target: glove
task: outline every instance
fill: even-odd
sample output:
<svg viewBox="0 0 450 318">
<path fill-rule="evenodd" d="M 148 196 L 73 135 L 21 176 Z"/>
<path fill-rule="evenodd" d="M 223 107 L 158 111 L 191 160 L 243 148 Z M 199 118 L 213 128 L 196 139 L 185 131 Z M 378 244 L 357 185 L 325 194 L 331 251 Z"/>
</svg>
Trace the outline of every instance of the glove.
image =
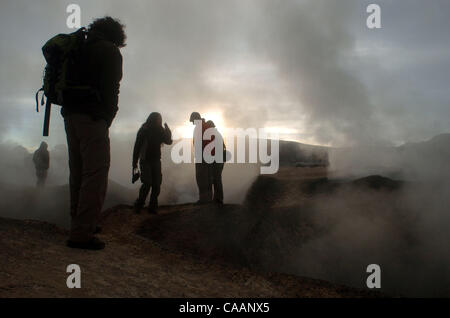
<svg viewBox="0 0 450 318">
<path fill-rule="evenodd" d="M 132 183 L 134 184 L 140 177 L 140 173 L 138 169 L 137 168 L 133 168 L 132 173 Z"/>
</svg>

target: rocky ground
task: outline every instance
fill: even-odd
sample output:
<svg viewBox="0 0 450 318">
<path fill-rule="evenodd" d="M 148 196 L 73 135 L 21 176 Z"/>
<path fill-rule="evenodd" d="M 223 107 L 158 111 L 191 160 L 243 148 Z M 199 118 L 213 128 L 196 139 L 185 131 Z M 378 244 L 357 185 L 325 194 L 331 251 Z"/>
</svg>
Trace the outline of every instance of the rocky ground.
<svg viewBox="0 0 450 318">
<path fill-rule="evenodd" d="M 450 297 L 450 287 L 448 240 L 450 194 L 447 175 L 449 134 L 438 136 L 427 142 L 392 148 L 382 161 L 378 153 L 364 152 L 362 159 L 344 149 L 334 151 L 334 173 L 324 167 L 303 165 L 303 160 L 308 151 L 300 151 L 286 157 L 285 164 L 276 175 L 261 175 L 251 184 L 256 173 L 247 166 L 233 174 L 229 166 L 224 169 L 225 198 L 246 198 L 241 205 L 226 205 L 221 209 L 184 204 L 161 207 L 159 215 L 134 214 L 129 205 L 116 205 L 131 202 L 137 193 L 111 182 L 107 199 L 107 210 L 103 213 L 101 238 L 107 242 L 107 249 L 98 252 L 68 249 L 65 245 L 67 231 L 61 228 L 68 225 L 68 186 L 47 187 L 36 192 L 36 188 L 0 183 L 0 297 L 378 297 L 385 294 L 370 292 L 365 288 L 367 264 L 380 264 L 382 271 L 382 292 L 393 296 Z M 173 200 L 183 194 L 185 186 L 192 186 L 192 177 L 180 185 L 179 179 L 166 177 L 165 188 L 169 193 L 163 202 L 186 202 Z M 82 269 L 82 289 L 66 288 L 66 266 L 77 263 Z M 236 179 L 246 187 L 236 187 Z M 398 163 L 386 170 L 384 165 Z M 41 219 L 33 222 L 22 218 Z M 242 171 L 249 174 L 244 178 Z"/>
<path fill-rule="evenodd" d="M 108 243 L 104 251 L 90 251 L 70 249 L 64 245 L 68 232 L 51 224 L 39 221 L 16 220 L 0 218 L 0 297 L 374 297 L 378 294 L 334 284 L 325 281 L 258 270 L 252 270 L 242 262 L 228 261 L 222 257 L 228 253 L 213 253 L 211 249 L 192 246 L 184 252 L 182 248 L 187 244 L 196 244 L 206 233 L 216 230 L 218 226 L 210 227 L 204 223 L 205 233 L 199 233 L 197 237 L 190 227 L 190 220 L 206 222 L 210 218 L 203 218 L 198 216 L 210 212 L 210 217 L 216 213 L 232 213 L 241 207 L 232 205 L 226 206 L 221 211 L 213 211 L 208 207 L 199 207 L 190 204 L 162 207 L 158 216 L 150 215 L 146 212 L 136 215 L 129 206 L 118 206 L 104 212 L 102 238 Z M 66 267 L 70 264 L 79 264 L 82 272 L 81 289 L 70 289 L 66 287 Z M 172 228 L 168 226 L 164 229 L 174 232 L 164 234 L 161 230 L 156 230 L 158 225 L 174 224 Z M 185 241 L 180 245 L 180 238 Z"/>
</svg>

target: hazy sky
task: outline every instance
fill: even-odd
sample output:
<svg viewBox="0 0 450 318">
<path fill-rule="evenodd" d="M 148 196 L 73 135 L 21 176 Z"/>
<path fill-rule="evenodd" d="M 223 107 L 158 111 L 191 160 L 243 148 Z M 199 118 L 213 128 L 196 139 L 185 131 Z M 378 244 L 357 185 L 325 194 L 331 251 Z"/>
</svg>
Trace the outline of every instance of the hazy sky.
<svg viewBox="0 0 450 318">
<path fill-rule="evenodd" d="M 95 17 L 109 15 L 119 18 L 126 26 L 128 45 L 121 50 L 124 57 L 124 76 L 121 87 L 119 113 L 111 129 L 112 139 L 134 138 L 136 131 L 150 111 L 159 111 L 172 128 L 185 125 L 191 111 L 198 110 L 226 127 L 271 127 L 279 130 L 284 138 L 325 145 L 349 145 L 357 143 L 397 143 L 427 139 L 437 134 L 450 131 L 450 19 L 450 2 L 445 0 L 330 1 L 219 0 L 93 1 L 35 1 L 2 0 L 0 6 L 0 61 L 2 70 L 0 74 L 0 141 L 13 141 L 31 148 L 38 146 L 41 140 L 43 112 L 38 115 L 34 110 L 34 93 L 40 87 L 44 61 L 40 47 L 54 34 L 71 32 L 66 26 L 66 6 L 71 3 L 80 4 L 82 11 L 82 24 L 86 25 Z M 49 141 L 51 147 L 66 141 L 58 106 L 54 106 Z M 382 29 L 370 30 L 366 27 L 366 8 L 369 3 L 378 3 L 382 10 Z"/>
</svg>

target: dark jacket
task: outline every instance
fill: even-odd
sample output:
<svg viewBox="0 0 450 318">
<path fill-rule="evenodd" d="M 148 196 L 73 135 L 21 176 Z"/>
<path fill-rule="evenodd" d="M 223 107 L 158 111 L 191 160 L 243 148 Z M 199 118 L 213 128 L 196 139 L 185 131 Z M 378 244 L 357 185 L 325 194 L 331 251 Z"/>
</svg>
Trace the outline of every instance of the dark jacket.
<svg viewBox="0 0 450 318">
<path fill-rule="evenodd" d="M 161 145 L 164 143 L 168 145 L 172 144 L 172 138 L 170 129 L 166 129 L 160 126 L 154 127 L 144 124 L 138 131 L 134 147 L 133 154 L 133 168 L 137 165 L 138 160 L 145 161 L 161 160 Z"/>
<path fill-rule="evenodd" d="M 49 168 L 49 152 L 47 149 L 43 148 L 39 148 L 34 152 L 33 157 L 33 162 L 35 166 L 36 170 L 48 170 Z"/>
<path fill-rule="evenodd" d="M 110 126 L 118 110 L 118 99 L 120 83 L 122 76 L 122 56 L 118 47 L 110 41 L 106 40 L 102 34 L 91 32 L 88 36 L 82 56 L 83 65 L 82 70 L 84 84 L 88 85 L 98 90 L 100 99 L 97 101 L 92 101 L 81 104 L 71 104 L 70 101 L 65 104 L 61 111 L 63 117 L 72 113 L 82 113 L 90 115 L 95 119 L 105 119 Z"/>
</svg>

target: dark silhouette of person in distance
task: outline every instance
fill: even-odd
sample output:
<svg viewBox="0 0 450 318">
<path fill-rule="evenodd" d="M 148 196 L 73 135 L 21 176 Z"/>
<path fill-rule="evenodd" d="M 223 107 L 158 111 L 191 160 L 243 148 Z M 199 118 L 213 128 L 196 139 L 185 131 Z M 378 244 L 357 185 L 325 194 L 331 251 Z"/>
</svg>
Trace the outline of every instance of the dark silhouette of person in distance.
<svg viewBox="0 0 450 318">
<path fill-rule="evenodd" d="M 33 162 L 35 166 L 36 171 L 37 183 L 36 182 L 37 187 L 43 187 L 45 184 L 47 177 L 49 167 L 50 163 L 50 158 L 47 143 L 43 141 L 42 143 L 41 141 L 40 147 L 34 152 L 33 157 Z"/>
</svg>

